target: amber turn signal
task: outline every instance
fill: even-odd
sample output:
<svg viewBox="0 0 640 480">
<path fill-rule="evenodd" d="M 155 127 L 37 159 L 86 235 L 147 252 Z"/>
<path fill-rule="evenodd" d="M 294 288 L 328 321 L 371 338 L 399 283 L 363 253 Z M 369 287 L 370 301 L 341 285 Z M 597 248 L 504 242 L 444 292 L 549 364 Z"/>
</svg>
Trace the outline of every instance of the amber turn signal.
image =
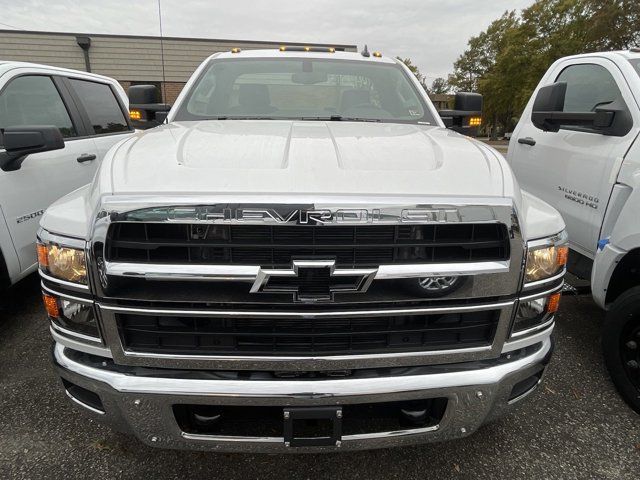
<svg viewBox="0 0 640 480">
<path fill-rule="evenodd" d="M 569 250 L 568 246 L 561 246 L 557 247 L 557 263 L 559 267 L 562 267 L 566 265 L 568 260 L 568 254 Z"/>
<path fill-rule="evenodd" d="M 474 127 L 481 126 L 482 122 L 482 117 L 470 117 L 469 120 L 469 126 Z"/>
<path fill-rule="evenodd" d="M 561 293 L 557 293 L 550 295 L 548 298 L 546 309 L 547 313 L 551 314 L 557 312 L 559 308 Z"/>
<path fill-rule="evenodd" d="M 142 113 L 140 110 L 136 109 L 130 109 L 129 111 L 129 115 L 131 120 L 138 121 L 142 119 Z"/>
<path fill-rule="evenodd" d="M 38 262 L 40 266 L 45 268 L 48 267 L 48 250 L 46 246 L 42 244 L 38 243 L 37 246 L 37 256 Z"/>
<path fill-rule="evenodd" d="M 53 318 L 60 318 L 60 312 L 57 298 L 51 295 L 45 293 L 43 296 L 43 301 L 48 315 Z"/>
</svg>

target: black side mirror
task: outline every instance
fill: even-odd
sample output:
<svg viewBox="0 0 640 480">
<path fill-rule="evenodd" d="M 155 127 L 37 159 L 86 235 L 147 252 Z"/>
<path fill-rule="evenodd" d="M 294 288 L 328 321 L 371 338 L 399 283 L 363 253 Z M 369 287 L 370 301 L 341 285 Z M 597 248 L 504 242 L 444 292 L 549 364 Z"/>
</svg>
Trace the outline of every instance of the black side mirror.
<svg viewBox="0 0 640 480">
<path fill-rule="evenodd" d="M 457 92 L 455 96 L 454 105 L 454 110 L 468 113 L 469 114 L 481 114 L 483 109 L 483 97 L 481 94 L 468 92 Z"/>
<path fill-rule="evenodd" d="M 171 106 L 163 103 L 158 103 L 158 89 L 153 85 L 136 85 L 128 88 L 128 94 L 130 102 L 130 116 L 133 127 L 139 129 L 147 129 L 155 127 L 159 125 L 165 121 Z"/>
<path fill-rule="evenodd" d="M 475 136 L 477 132 L 477 127 L 480 127 L 483 107 L 483 97 L 481 94 L 468 92 L 458 92 L 455 96 L 453 110 L 440 110 L 439 113 L 446 127 L 464 134 Z"/>
<path fill-rule="evenodd" d="M 567 82 L 559 82 L 540 88 L 534 101 L 533 110 L 538 111 L 560 112 L 563 110 L 565 101 L 567 86 Z"/>
<path fill-rule="evenodd" d="M 153 85 L 137 85 L 129 87 L 128 91 L 128 95 L 130 103 L 141 105 L 150 104 L 155 104 L 159 103 L 158 89 Z"/>
<path fill-rule="evenodd" d="M 581 127 L 593 130 L 604 135 L 613 136 L 624 136 L 631 130 L 633 123 L 630 113 L 626 107 L 619 99 L 596 107 L 592 112 L 564 112 L 564 108 L 567 86 L 566 82 L 557 82 L 541 88 L 538 92 L 534 101 L 531 119 L 534 126 L 544 131 L 551 132 L 558 132 L 561 127 Z"/>
<path fill-rule="evenodd" d="M 2 136 L 5 152 L 0 152 L 0 168 L 5 171 L 12 171 L 19 170 L 23 162 L 27 155 L 42 152 L 63 149 L 65 145 L 64 140 L 60 131 L 56 126 L 16 126 L 5 128 Z"/>
</svg>

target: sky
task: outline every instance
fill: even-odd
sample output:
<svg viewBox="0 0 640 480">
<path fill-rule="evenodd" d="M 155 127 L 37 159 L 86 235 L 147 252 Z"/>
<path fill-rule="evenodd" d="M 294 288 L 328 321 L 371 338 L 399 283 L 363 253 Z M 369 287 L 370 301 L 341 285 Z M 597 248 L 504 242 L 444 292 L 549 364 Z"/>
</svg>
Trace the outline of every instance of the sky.
<svg viewBox="0 0 640 480">
<path fill-rule="evenodd" d="M 445 77 L 453 70 L 453 63 L 464 50 L 468 39 L 483 30 L 506 10 L 522 10 L 534 0 L 287 0 L 161 0 L 163 32 L 165 36 L 171 36 L 253 40 L 283 41 L 305 43 L 356 44 L 361 48 L 366 43 L 371 51 L 380 51 L 385 55 L 408 57 L 417 65 L 430 83 L 437 77 Z M 26 30 L 145 35 L 159 35 L 158 0 L 0 0 L 0 29 L 17 29 Z"/>
</svg>

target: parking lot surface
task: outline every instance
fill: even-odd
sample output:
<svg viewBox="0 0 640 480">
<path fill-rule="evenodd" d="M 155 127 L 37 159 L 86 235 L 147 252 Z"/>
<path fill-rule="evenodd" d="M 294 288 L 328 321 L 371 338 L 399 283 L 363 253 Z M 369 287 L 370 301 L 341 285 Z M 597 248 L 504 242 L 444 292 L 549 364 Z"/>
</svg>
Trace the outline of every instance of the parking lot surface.
<svg viewBox="0 0 640 480">
<path fill-rule="evenodd" d="M 619 399 L 605 371 L 599 347 L 599 330 L 604 316 L 588 296 L 565 296 L 557 322 L 556 353 L 540 391 L 513 414 L 483 428 L 471 436 L 457 441 L 398 449 L 319 455 L 251 455 L 200 453 L 160 450 L 146 447 L 135 439 L 111 431 L 79 414 L 66 398 L 50 364 L 50 338 L 41 305 L 38 280 L 32 276 L 0 296 L 0 479 L 148 479 L 229 479 L 396 478 L 488 478 L 637 479 L 640 474 L 640 418 Z"/>
</svg>

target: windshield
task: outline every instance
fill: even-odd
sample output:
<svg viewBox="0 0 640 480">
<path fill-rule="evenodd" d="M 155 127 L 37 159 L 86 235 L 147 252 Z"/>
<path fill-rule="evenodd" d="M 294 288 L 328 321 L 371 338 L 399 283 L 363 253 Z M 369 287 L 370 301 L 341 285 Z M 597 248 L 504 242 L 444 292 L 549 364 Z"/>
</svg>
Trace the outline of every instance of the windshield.
<svg viewBox="0 0 640 480">
<path fill-rule="evenodd" d="M 640 59 L 632 59 L 634 60 L 629 60 L 632 65 L 640 77 Z"/>
<path fill-rule="evenodd" d="M 424 101 L 420 97 L 402 68 L 395 64 L 377 64 L 361 61 L 289 58 L 290 59 L 236 59 L 212 60 L 189 91 L 174 120 L 225 119 L 293 119 L 316 120 L 374 121 L 436 124 Z"/>
</svg>

